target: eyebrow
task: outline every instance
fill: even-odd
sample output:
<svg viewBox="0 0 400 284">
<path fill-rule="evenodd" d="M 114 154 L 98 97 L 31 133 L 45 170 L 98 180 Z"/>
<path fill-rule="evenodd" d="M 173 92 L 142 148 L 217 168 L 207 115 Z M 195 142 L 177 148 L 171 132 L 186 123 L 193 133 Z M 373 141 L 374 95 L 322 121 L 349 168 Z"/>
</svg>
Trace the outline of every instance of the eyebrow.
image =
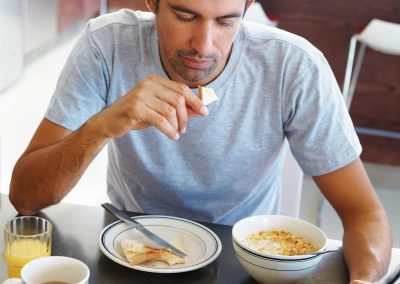
<svg viewBox="0 0 400 284">
<path fill-rule="evenodd" d="M 201 16 L 200 14 L 192 10 L 182 6 L 178 5 L 176 5 L 168 4 L 171 9 L 182 12 L 194 15 L 195 16 Z M 237 18 L 242 17 L 242 14 L 240 13 L 232 13 L 224 15 L 216 18 L 219 18 L 217 19 L 233 18 Z"/>
</svg>

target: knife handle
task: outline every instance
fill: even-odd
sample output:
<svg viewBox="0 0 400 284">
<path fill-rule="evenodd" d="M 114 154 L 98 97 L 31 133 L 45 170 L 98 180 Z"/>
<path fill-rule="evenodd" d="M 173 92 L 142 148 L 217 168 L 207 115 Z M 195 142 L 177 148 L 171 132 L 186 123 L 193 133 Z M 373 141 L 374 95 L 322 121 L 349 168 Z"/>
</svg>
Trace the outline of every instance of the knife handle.
<svg viewBox="0 0 400 284">
<path fill-rule="evenodd" d="M 126 219 L 127 219 L 133 223 L 135 223 L 131 225 L 136 229 L 139 229 L 143 227 L 143 225 L 138 222 L 130 217 L 128 214 L 109 203 L 103 203 L 101 206 L 115 216 L 119 216 L 118 215 Z"/>
</svg>

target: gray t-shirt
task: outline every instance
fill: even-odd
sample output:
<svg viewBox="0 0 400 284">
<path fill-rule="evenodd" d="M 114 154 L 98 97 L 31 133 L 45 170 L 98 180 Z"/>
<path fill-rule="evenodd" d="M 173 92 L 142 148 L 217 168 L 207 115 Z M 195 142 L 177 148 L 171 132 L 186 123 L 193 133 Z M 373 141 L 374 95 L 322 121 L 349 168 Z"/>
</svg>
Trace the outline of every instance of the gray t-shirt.
<svg viewBox="0 0 400 284">
<path fill-rule="evenodd" d="M 286 136 L 294 155 L 305 173 L 313 176 L 327 173 L 342 167 L 356 159 L 360 155 L 361 148 L 335 79 L 323 55 L 304 39 L 281 30 L 247 22 L 243 22 L 234 42 L 229 62 L 219 77 L 207 85 L 215 90 L 219 100 L 208 106 L 210 113 L 207 117 L 189 119 L 186 132 L 179 141 L 172 141 L 153 127 L 138 131 L 132 131 L 122 137 L 114 139 L 109 143 L 108 193 L 112 202 L 128 210 L 150 213 L 171 215 L 203 221 L 231 224 L 241 218 L 254 214 L 279 214 L 280 194 L 280 183 L 279 176 L 283 162 L 282 144 Z M 72 131 L 76 130 L 92 116 L 112 104 L 148 75 L 155 74 L 167 77 L 160 60 L 154 15 L 147 13 L 122 10 L 90 21 L 86 29 L 71 54 L 63 70 L 46 114 L 46 118 Z"/>
</svg>

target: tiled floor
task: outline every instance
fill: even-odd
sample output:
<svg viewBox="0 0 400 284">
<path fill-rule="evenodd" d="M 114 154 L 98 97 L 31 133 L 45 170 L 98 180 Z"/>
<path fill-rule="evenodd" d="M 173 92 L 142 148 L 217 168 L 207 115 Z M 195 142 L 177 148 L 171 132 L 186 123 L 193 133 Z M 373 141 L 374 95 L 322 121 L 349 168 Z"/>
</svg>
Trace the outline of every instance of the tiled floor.
<svg viewBox="0 0 400 284">
<path fill-rule="evenodd" d="M 75 36 L 49 53 L 27 66 L 21 80 L 11 88 L 0 94 L 0 192 L 7 193 L 13 166 L 18 158 L 24 150 L 37 126 L 42 118 L 55 86 L 60 71 L 77 37 Z M 400 168 L 366 163 L 366 167 L 370 177 L 387 211 L 393 226 L 396 247 L 400 247 L 400 223 L 397 218 L 400 214 Z M 94 205 L 105 199 L 106 181 L 106 165 L 107 159 L 106 152 L 104 149 L 91 165 L 75 188 L 63 201 L 87 205 Z M 301 217 L 313 223 L 318 223 L 318 211 L 322 197 L 310 177 L 305 177 L 303 187 Z M 320 216 L 320 225 L 330 238 L 341 238 L 342 231 L 340 222 L 331 206 L 324 201 Z"/>
</svg>

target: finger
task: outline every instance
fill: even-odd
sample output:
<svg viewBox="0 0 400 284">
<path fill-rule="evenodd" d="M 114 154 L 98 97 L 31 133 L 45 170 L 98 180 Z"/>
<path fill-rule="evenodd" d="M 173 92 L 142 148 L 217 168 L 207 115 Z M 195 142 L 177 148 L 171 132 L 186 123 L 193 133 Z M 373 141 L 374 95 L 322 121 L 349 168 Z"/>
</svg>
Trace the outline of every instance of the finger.
<svg viewBox="0 0 400 284">
<path fill-rule="evenodd" d="M 149 107 L 147 112 L 146 110 L 146 114 L 144 118 L 145 121 L 153 126 L 159 130 L 172 140 L 177 140 L 180 138 L 179 134 L 174 126 L 170 124 L 168 120 L 166 118 L 150 108 Z"/>
<path fill-rule="evenodd" d="M 188 117 L 190 118 L 200 116 L 197 112 L 194 111 L 190 108 L 187 109 L 188 113 Z"/>
<path fill-rule="evenodd" d="M 145 103 L 148 108 L 156 112 L 160 115 L 167 119 L 168 122 L 178 131 L 179 127 L 177 116 L 177 112 L 174 106 L 173 106 L 166 102 L 161 99 L 159 99 L 156 97 L 150 97 L 146 103 Z"/>
<path fill-rule="evenodd" d="M 191 91 L 189 87 L 183 84 L 175 82 L 159 76 L 151 76 L 151 80 L 154 80 L 163 86 L 181 95 L 185 98 L 185 103 L 192 108 L 192 110 L 203 116 L 209 115 L 208 114 L 208 110 L 207 108 L 197 96 Z"/>
<path fill-rule="evenodd" d="M 164 90 L 162 91 L 156 95 L 159 99 L 168 103 L 174 107 L 176 111 L 176 116 L 178 123 L 178 129 L 180 133 L 184 133 L 186 129 L 186 126 L 188 118 L 188 107 L 186 106 L 185 99 L 183 96 L 163 86 L 159 86 Z"/>
</svg>

